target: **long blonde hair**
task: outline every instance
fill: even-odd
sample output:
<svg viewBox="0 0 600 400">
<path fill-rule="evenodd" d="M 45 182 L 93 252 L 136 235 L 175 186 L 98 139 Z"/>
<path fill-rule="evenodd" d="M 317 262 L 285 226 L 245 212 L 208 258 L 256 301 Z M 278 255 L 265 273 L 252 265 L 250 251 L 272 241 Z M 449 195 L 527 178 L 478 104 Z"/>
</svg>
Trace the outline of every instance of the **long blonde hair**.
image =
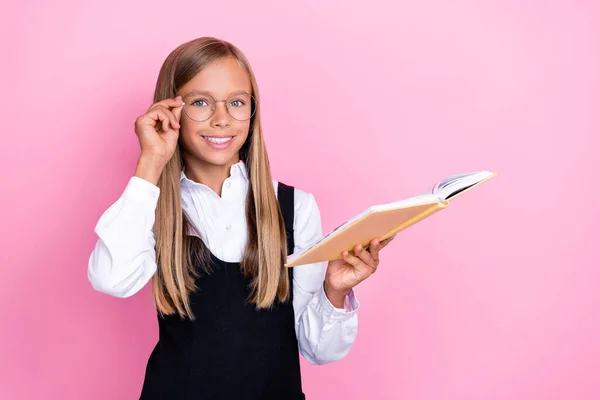
<svg viewBox="0 0 600 400">
<path fill-rule="evenodd" d="M 270 167 L 262 132 L 260 113 L 258 108 L 250 122 L 248 138 L 240 151 L 240 158 L 248 168 L 249 186 L 246 204 L 248 239 L 241 264 L 241 270 L 244 275 L 251 278 L 251 283 L 249 300 L 259 308 L 269 308 L 275 300 L 284 301 L 288 298 L 290 284 L 284 263 L 287 255 L 287 247 L 284 223 L 274 190 Z M 162 315 L 178 313 L 182 318 L 194 319 L 189 298 L 195 287 L 194 282 L 199 272 L 194 267 L 194 262 L 199 262 L 206 273 L 211 273 L 209 266 L 210 254 L 202 240 L 187 235 L 189 223 L 182 210 L 180 180 L 183 165 L 179 146 L 163 171 L 158 182 L 160 194 L 156 211 L 155 227 L 157 272 L 153 278 L 153 297 L 158 312 Z M 231 43 L 211 37 L 203 37 L 182 44 L 170 53 L 161 67 L 155 88 L 154 102 L 175 97 L 177 91 L 210 63 L 223 57 L 232 56 L 247 70 L 251 83 L 253 96 L 259 101 L 258 89 L 255 77 L 248 61 L 241 51 Z"/>
</svg>

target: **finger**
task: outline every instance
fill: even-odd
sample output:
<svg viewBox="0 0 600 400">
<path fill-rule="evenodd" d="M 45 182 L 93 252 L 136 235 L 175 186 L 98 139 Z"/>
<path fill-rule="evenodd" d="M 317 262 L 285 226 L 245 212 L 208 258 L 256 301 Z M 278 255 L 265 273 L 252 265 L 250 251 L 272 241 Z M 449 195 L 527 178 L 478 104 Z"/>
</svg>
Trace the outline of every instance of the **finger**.
<svg viewBox="0 0 600 400">
<path fill-rule="evenodd" d="M 379 262 L 379 251 L 382 247 L 381 244 L 378 239 L 373 239 L 369 246 L 369 250 L 372 258 L 375 260 L 376 264 L 380 263 Z"/>
<path fill-rule="evenodd" d="M 174 98 L 168 98 L 157 102 L 151 105 L 148 110 L 149 111 L 157 106 L 161 106 L 167 108 L 167 109 L 176 107 L 180 106 L 183 102 L 181 98 L 181 96 L 178 96 Z"/>
<path fill-rule="evenodd" d="M 377 264 L 372 255 L 368 250 L 363 249 L 363 248 L 360 244 L 355 246 L 354 251 L 355 255 L 368 266 L 376 270 Z"/>
<path fill-rule="evenodd" d="M 374 270 L 373 266 L 366 264 L 360 257 L 356 255 L 352 255 L 346 250 L 342 255 L 345 262 L 351 265 L 354 269 L 355 273 L 363 276 L 373 274 Z"/>
<path fill-rule="evenodd" d="M 177 115 L 174 114 L 172 120 L 172 126 L 176 129 L 180 129 L 179 123 L 180 117 L 180 113 L 183 106 L 183 101 L 180 95 L 174 98 L 170 98 L 159 101 L 151 105 L 148 111 L 149 111 L 157 107 L 161 107 L 170 113 L 172 108 L 174 110 L 179 110 L 179 114 Z"/>
<path fill-rule="evenodd" d="M 181 121 L 181 116 L 184 104 L 182 102 L 181 105 L 173 108 L 172 111 L 176 119 L 178 125 L 178 129 L 180 128 L 180 124 L 179 121 Z"/>
<path fill-rule="evenodd" d="M 161 110 L 168 116 L 170 123 L 170 124 L 173 128 L 174 129 L 179 129 L 180 127 L 179 120 L 175 114 L 169 109 L 161 105 L 157 105 L 153 107 L 152 106 L 151 110 Z"/>
<path fill-rule="evenodd" d="M 167 118 L 163 119 L 162 122 L 162 128 L 164 132 L 168 132 L 169 128 L 169 119 L 167 115 Z"/>
<path fill-rule="evenodd" d="M 168 131 L 169 122 L 169 118 L 167 114 L 165 113 L 164 109 L 163 109 L 159 107 L 153 109 L 147 114 L 149 118 L 150 118 L 156 122 L 155 126 L 159 126 L 159 128 L 162 123 L 162 128 L 164 132 Z"/>
<path fill-rule="evenodd" d="M 382 241 L 380 246 L 380 250 L 389 244 L 395 237 L 395 235 L 393 236 L 388 238 Z"/>
<path fill-rule="evenodd" d="M 371 252 L 372 256 L 376 261 L 377 265 L 378 265 L 380 260 L 379 256 L 379 252 L 385 247 L 392 241 L 394 237 L 390 237 L 390 238 L 384 240 L 380 242 L 379 240 L 375 239 L 373 241 L 369 248 Z"/>
<path fill-rule="evenodd" d="M 357 257 L 352 255 L 347 251 L 342 252 L 342 257 L 345 262 L 356 268 L 361 268 L 363 264 L 363 262 Z"/>
</svg>

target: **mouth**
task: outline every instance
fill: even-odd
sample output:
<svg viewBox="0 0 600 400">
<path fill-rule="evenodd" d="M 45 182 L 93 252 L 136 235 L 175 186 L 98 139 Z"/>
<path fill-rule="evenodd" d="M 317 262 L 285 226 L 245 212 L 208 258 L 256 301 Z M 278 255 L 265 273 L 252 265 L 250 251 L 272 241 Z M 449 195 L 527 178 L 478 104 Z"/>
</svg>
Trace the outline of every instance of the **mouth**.
<svg viewBox="0 0 600 400">
<path fill-rule="evenodd" d="M 233 137 L 233 136 L 220 137 L 216 137 L 202 136 L 204 139 L 212 143 L 221 144 L 229 142 Z"/>
<path fill-rule="evenodd" d="M 219 150 L 223 150 L 228 148 L 233 141 L 233 136 L 216 137 L 206 136 L 202 136 L 202 137 L 212 149 Z"/>
</svg>

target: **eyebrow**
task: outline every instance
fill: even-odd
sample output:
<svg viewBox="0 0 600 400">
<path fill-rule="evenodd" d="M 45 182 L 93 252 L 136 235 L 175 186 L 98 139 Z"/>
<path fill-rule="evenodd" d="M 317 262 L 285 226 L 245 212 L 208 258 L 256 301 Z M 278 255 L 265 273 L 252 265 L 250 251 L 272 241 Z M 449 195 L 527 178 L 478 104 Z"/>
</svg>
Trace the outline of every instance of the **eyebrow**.
<svg viewBox="0 0 600 400">
<path fill-rule="evenodd" d="M 211 95 L 214 99 L 216 96 L 211 91 L 205 90 L 194 90 L 182 95 L 181 94 L 182 98 L 184 98 L 192 94 L 198 94 L 202 93 Z M 233 94 L 242 93 L 251 94 L 251 91 L 243 90 L 235 90 L 231 92 L 226 96 L 229 96 Z"/>
</svg>

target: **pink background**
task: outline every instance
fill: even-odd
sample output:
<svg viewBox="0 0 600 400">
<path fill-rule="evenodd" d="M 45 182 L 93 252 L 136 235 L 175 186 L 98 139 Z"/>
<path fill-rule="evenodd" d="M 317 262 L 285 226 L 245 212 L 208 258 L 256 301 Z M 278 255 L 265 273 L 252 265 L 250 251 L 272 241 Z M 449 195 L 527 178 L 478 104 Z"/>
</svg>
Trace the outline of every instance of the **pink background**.
<svg viewBox="0 0 600 400">
<path fill-rule="evenodd" d="M 496 178 L 457 200 L 448 210 L 400 234 L 382 256 L 380 271 L 356 288 L 361 305 L 359 335 L 351 353 L 338 363 L 315 367 L 302 360 L 305 391 L 310 399 L 599 399 L 600 391 L 600 265 L 595 247 L 600 244 L 598 171 L 600 84 L 600 6 L 594 1 L 464 1 L 272 2 L 231 0 L 225 3 L 132 1 L 117 6 L 117 2 L 35 1 L 13 3 L 6 12 L 3 26 L 2 169 L 0 317 L 0 399 L 134 399 L 139 393 L 147 358 L 158 336 L 149 287 L 130 299 L 116 299 L 93 291 L 86 277 L 87 260 L 96 240 L 93 229 L 101 213 L 120 195 L 134 167 L 139 150 L 132 123 L 148 108 L 159 67 L 169 52 L 182 42 L 204 35 L 222 37 L 238 45 L 251 60 L 261 89 L 264 126 L 275 178 L 316 194 L 326 231 L 371 204 L 412 196 L 448 174 L 483 169 L 499 172 Z"/>
</svg>

